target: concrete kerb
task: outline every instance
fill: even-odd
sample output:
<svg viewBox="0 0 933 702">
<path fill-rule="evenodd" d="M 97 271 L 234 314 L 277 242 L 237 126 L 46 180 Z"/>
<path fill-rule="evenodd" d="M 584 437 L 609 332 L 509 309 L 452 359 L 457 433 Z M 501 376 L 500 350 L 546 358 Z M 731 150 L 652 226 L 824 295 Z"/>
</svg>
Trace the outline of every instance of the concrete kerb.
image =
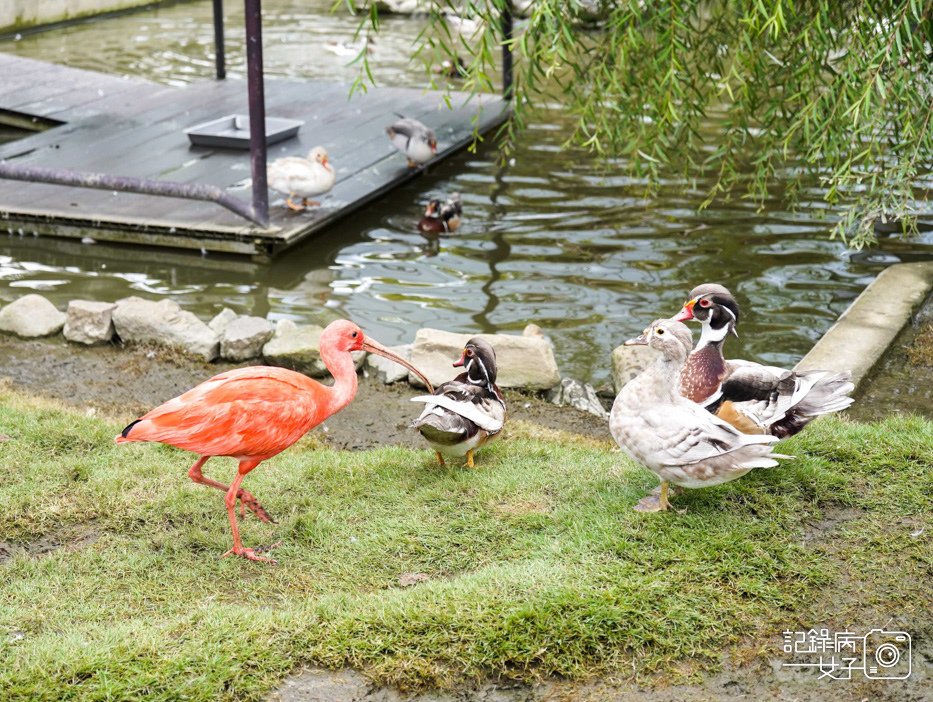
<svg viewBox="0 0 933 702">
<path fill-rule="evenodd" d="M 898 264 L 888 267 L 864 290 L 803 359 L 796 365 L 795 370 L 821 369 L 838 371 L 851 370 L 853 382 L 858 386 L 884 354 L 900 332 L 933 289 L 933 261 Z"/>
</svg>

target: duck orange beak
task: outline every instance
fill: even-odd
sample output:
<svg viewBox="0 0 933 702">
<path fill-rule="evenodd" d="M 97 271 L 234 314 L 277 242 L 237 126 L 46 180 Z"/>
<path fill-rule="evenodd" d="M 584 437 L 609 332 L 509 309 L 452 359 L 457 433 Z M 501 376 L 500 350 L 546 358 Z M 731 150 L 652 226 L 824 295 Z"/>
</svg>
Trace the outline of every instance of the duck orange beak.
<svg viewBox="0 0 933 702">
<path fill-rule="evenodd" d="M 670 319 L 677 321 L 686 321 L 694 319 L 693 309 L 697 302 L 697 297 L 685 303 L 681 311 Z"/>
<path fill-rule="evenodd" d="M 465 365 L 466 353 L 466 349 L 464 349 L 463 353 L 460 359 L 459 359 L 453 363 L 453 367 L 462 367 Z"/>
<path fill-rule="evenodd" d="M 433 387 L 425 375 L 408 361 L 389 350 L 377 342 L 369 338 L 364 338 L 361 346 L 362 350 L 382 356 L 404 367 L 420 378 L 428 390 L 432 395 L 434 391 Z"/>
</svg>

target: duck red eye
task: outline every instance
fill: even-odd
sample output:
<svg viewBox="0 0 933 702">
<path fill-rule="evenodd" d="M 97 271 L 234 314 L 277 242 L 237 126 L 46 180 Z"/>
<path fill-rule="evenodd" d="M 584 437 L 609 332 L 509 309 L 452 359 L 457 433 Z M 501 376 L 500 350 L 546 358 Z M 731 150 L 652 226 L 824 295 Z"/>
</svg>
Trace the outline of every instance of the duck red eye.
<svg viewBox="0 0 933 702">
<path fill-rule="evenodd" d="M 699 303 L 701 307 L 706 308 L 710 307 L 711 303 L 708 299 L 700 299 Z"/>
</svg>

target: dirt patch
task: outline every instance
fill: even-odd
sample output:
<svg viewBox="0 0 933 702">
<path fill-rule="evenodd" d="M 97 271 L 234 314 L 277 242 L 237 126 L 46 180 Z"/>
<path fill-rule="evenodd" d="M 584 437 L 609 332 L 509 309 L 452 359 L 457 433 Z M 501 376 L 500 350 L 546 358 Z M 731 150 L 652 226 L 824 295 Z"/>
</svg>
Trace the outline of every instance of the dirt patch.
<svg viewBox="0 0 933 702">
<path fill-rule="evenodd" d="M 829 506 L 823 510 L 822 519 L 809 523 L 803 537 L 803 543 L 809 545 L 830 546 L 840 530 L 847 524 L 860 518 L 865 514 L 865 510 L 853 507 Z"/>
<path fill-rule="evenodd" d="M 226 363 L 206 363 L 173 354 L 166 355 L 155 349 L 109 346 L 84 348 L 59 340 L 21 340 L 0 334 L 0 378 L 7 376 L 12 386 L 20 391 L 53 398 L 75 407 L 94 410 L 128 423 L 150 409 L 219 373 L 240 366 Z M 330 446 L 345 449 L 363 449 L 392 444 L 423 448 L 425 444 L 418 434 L 407 427 L 421 409 L 409 400 L 419 392 L 404 383 L 387 386 L 375 379 L 361 376 L 357 400 L 314 431 L 325 435 Z M 527 421 L 551 429 L 574 433 L 601 440 L 611 440 L 606 422 L 592 415 L 570 408 L 554 406 L 539 396 L 512 391 L 506 394 L 510 419 Z"/>
<path fill-rule="evenodd" d="M 18 555 L 25 554 L 34 559 L 63 548 L 75 551 L 89 546 L 98 540 L 100 534 L 91 527 L 83 527 L 77 531 L 63 532 L 53 532 L 23 544 L 19 544 L 11 542 L 0 542 L 0 564 Z"/>
<path fill-rule="evenodd" d="M 818 680 L 815 673 L 782 673 L 781 660 L 775 659 L 769 664 L 746 666 L 707 677 L 701 685 L 679 685 L 648 688 L 630 684 L 597 681 L 580 683 L 550 680 L 531 685 L 504 680 L 485 682 L 450 691 L 428 691 L 409 695 L 395 689 L 375 685 L 361 673 L 351 670 L 330 671 L 317 668 L 305 670 L 291 677 L 269 698 L 269 702 L 627 702 L 634 699 L 643 702 L 760 702 L 766 700 L 789 702 L 824 702 L 828 699 L 849 700 L 870 700 L 882 702 L 920 702 L 928 699 L 921 679 L 901 681 L 867 680 L 836 681 Z"/>
<path fill-rule="evenodd" d="M 506 501 L 498 502 L 492 505 L 493 510 L 502 515 L 506 516 L 545 515 L 551 513 L 551 506 L 542 501 L 529 501 Z"/>
</svg>

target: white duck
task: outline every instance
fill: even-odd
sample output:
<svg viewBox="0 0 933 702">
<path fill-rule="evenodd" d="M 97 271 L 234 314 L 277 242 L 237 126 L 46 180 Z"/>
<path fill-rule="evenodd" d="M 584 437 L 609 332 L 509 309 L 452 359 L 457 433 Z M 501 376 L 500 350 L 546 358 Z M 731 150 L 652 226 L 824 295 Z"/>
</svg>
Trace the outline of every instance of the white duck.
<svg viewBox="0 0 933 702">
<path fill-rule="evenodd" d="M 317 206 L 321 203 L 308 199 L 326 193 L 332 189 L 336 181 L 336 173 L 328 158 L 327 150 L 322 146 L 316 146 L 310 152 L 307 158 L 295 157 L 284 157 L 276 160 L 267 166 L 268 187 L 286 196 L 286 204 L 290 209 L 300 212 L 310 205 Z M 301 197 L 301 204 L 293 203 L 293 197 Z"/>
<path fill-rule="evenodd" d="M 660 494 L 643 499 L 634 509 L 647 512 L 667 510 L 670 506 L 667 497 L 669 483 L 691 489 L 721 484 L 738 478 L 755 468 L 777 466 L 776 459 L 788 457 L 771 453 L 771 445 L 779 439 L 768 434 L 744 434 L 697 404 L 679 395 L 680 373 L 693 346 L 691 333 L 684 324 L 673 320 L 656 320 L 638 338 L 626 341 L 625 345 L 648 345 L 662 353 L 655 363 L 625 385 L 618 395 L 611 410 L 609 424 L 612 437 L 630 456 L 660 477 Z"/>
<path fill-rule="evenodd" d="M 437 152 L 437 138 L 435 132 L 419 121 L 414 119 L 403 117 L 385 129 L 393 146 L 407 157 L 408 168 L 415 168 L 431 159 Z"/>
</svg>

